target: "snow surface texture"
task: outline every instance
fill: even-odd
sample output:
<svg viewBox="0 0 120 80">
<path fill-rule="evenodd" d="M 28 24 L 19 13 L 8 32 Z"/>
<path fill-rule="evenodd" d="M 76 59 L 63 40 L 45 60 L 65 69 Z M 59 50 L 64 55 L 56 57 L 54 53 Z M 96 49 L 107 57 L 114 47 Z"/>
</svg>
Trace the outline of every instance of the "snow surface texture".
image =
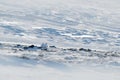
<svg viewBox="0 0 120 80">
<path fill-rule="evenodd" d="M 0 78 L 1 80 L 8 79 L 9 76 L 9 80 L 13 80 L 13 78 L 19 80 L 23 79 L 24 80 L 28 79 L 31 80 L 47 79 L 58 80 L 62 80 L 60 79 L 67 80 L 71 80 L 75 79 L 77 80 L 81 79 L 86 80 L 92 79 L 93 80 L 107 80 L 105 79 L 114 80 L 112 79 L 119 80 L 120 78 L 119 79 L 120 66 L 120 53 L 118 52 L 115 53 L 111 52 L 103 52 L 85 49 L 82 48 L 78 50 L 73 48 L 67 49 L 46 46 L 48 47 L 47 50 L 44 48 L 43 43 L 40 49 L 36 46 L 29 46 L 27 47 L 26 45 L 6 44 L 1 44 L 0 53 L 0 69 L 1 67 Z M 5 77 L 6 75 L 7 77 L 7 78 Z"/>
<path fill-rule="evenodd" d="M 91 0 L 53 0 L 49 1 L 45 0 L 33 0 L 35 1 L 27 0 L 19 1 L 13 0 L 7 1 L 9 0 L 1 0 L 0 3 L 0 31 L 1 29 L 0 34 L 4 36 L 0 36 L 0 41 L 9 42 L 13 42 L 33 44 L 39 44 L 44 42 L 62 47 L 91 47 L 92 49 L 113 50 L 118 50 L 120 46 L 120 26 L 119 22 L 120 14 L 119 16 L 120 11 L 119 7 L 119 0 L 107 0 L 101 1 L 95 0 L 89 1 Z"/>
<path fill-rule="evenodd" d="M 71 47 L 78 48 L 82 47 L 100 51 L 106 51 L 120 52 L 120 4 L 119 6 L 120 0 L 0 0 L 0 42 L 2 43 L 17 44 L 19 43 L 24 45 L 28 45 L 32 44 L 39 45 L 42 43 L 47 43 L 50 45 L 54 45 L 58 47 L 65 48 Z M 115 59 L 115 63 L 112 64 L 116 66 L 117 67 L 104 66 L 100 67 L 94 66 L 96 67 L 77 66 L 79 65 L 75 66 L 74 65 L 68 66 L 58 62 L 59 63 L 54 63 L 54 61 L 49 59 L 48 63 L 43 61 L 26 60 L 18 58 L 15 54 L 8 54 L 13 52 L 11 50 L 5 49 L 0 49 L 0 80 L 8 80 L 6 79 L 13 80 L 13 79 L 20 80 L 49 80 L 47 79 L 54 80 L 81 80 L 79 79 L 86 80 L 120 80 L 120 76 L 119 78 L 120 73 L 119 64 L 117 65 L 115 64 L 119 62 L 119 58 Z M 56 55 L 53 55 L 54 53 L 49 57 L 54 57 L 51 59 L 55 59 L 56 56 L 58 60 L 60 56 Z M 67 56 L 68 60 L 71 55 Z"/>
</svg>

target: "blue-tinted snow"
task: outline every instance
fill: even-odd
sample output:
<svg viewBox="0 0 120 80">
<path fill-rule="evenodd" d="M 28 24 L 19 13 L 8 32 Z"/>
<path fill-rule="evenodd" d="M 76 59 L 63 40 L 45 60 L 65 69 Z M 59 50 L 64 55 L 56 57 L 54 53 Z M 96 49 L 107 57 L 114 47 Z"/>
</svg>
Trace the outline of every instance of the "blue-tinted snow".
<svg viewBox="0 0 120 80">
<path fill-rule="evenodd" d="M 120 4 L 119 6 L 120 1 L 118 0 L 49 0 L 0 0 L 0 42 L 8 43 L 33 44 L 40 45 L 40 44 L 45 42 L 49 44 L 50 45 L 55 45 L 59 47 L 79 47 L 88 48 L 96 50 L 115 51 L 119 52 L 120 50 Z M 65 68 L 67 67 L 65 65 L 54 62 L 53 61 L 57 59 L 57 60 L 63 58 L 63 57 L 56 55 L 51 55 L 51 53 L 47 54 L 46 57 L 48 61 L 44 62 L 37 62 L 33 60 L 26 60 L 20 59 L 11 55 L 20 55 L 18 54 L 12 54 L 14 53 L 8 50 L 1 50 L 0 53 L 0 69 L 1 74 L 0 79 L 4 80 L 9 77 L 9 80 L 13 80 L 13 78 L 17 80 L 40 80 L 38 79 L 47 80 L 49 79 L 54 80 L 73 80 L 73 79 L 77 80 L 81 79 L 86 80 L 120 80 L 119 75 L 119 69 L 120 63 L 119 65 L 119 60 L 110 58 L 103 59 L 99 60 L 95 56 L 92 61 L 91 59 L 90 61 L 88 57 L 83 57 L 79 60 L 86 60 L 86 65 L 88 61 L 89 64 L 93 63 L 103 61 L 108 61 L 108 66 L 105 68 L 96 69 L 97 66 L 88 68 L 89 67 L 83 66 L 82 66 L 81 70 L 79 65 L 78 67 L 80 68 L 73 67 L 71 64 L 71 69 L 67 72 L 61 69 L 69 69 L 70 67 Z M 64 56 L 66 60 L 78 60 L 78 57 L 70 55 L 74 53 L 69 52 L 71 53 L 71 54 Z M 25 55 L 33 58 L 37 57 L 36 56 L 36 55 L 31 54 L 29 55 Z M 114 66 L 113 65 L 118 67 L 117 69 L 115 66 L 115 70 L 112 68 L 107 68 L 111 66 L 109 65 Z M 83 55 L 87 55 L 85 52 Z M 1 48 L 3 46 L 1 45 L 0 45 Z M 93 64 L 91 65 L 95 65 L 97 64 Z M 7 54 L 8 56 L 5 55 Z"/>
</svg>

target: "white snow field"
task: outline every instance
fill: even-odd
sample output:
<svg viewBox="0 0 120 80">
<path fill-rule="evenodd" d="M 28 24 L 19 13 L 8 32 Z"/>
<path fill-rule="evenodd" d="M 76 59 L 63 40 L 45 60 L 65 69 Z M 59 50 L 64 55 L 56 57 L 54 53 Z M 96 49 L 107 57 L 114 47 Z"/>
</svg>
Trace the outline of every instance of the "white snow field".
<svg viewBox="0 0 120 80">
<path fill-rule="evenodd" d="M 120 80 L 120 22 L 120 0 L 0 0 L 0 80 Z M 38 49 L 36 46 L 39 46 L 43 43 L 47 43 L 48 45 L 57 46 L 57 48 L 53 49 L 52 52 L 47 51 Z M 27 45 L 37 45 L 29 49 L 30 50 L 25 50 Z M 84 49 L 84 51 L 78 51 L 79 48 Z M 24 45 L 24 49 L 21 50 L 21 45 Z M 20 44 L 18 48 L 13 46 Z M 93 51 L 86 51 L 87 48 Z M 70 48 L 73 50 L 66 50 Z M 74 49 L 72 49 L 75 48 L 75 52 Z"/>
</svg>

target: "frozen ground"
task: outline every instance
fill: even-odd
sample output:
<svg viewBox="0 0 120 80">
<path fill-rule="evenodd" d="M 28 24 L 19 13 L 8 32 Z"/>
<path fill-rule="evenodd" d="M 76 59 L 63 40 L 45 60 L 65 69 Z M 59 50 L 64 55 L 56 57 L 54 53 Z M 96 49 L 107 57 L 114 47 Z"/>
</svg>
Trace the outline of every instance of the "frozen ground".
<svg viewBox="0 0 120 80">
<path fill-rule="evenodd" d="M 0 11 L 0 28 L 0 32 L 1 36 L 0 37 L 0 41 L 9 42 L 22 43 L 35 44 L 39 44 L 45 42 L 56 45 L 60 47 L 90 47 L 93 49 L 97 49 L 118 50 L 120 46 L 120 30 L 119 26 L 120 26 L 119 22 L 120 14 L 119 16 L 120 11 L 119 7 L 119 0 L 114 0 L 116 1 L 110 0 L 101 1 L 95 0 L 91 1 L 87 0 L 69 0 L 71 1 L 65 0 L 59 1 L 52 0 L 51 2 L 47 1 L 40 0 L 30 1 L 31 0 L 18 1 L 10 0 L 12 1 L 1 0 L 0 3 L 1 8 Z M 28 3 L 29 5 L 24 5 Z"/>
<path fill-rule="evenodd" d="M 38 62 L 36 63 L 35 61 L 25 60 L 20 59 L 15 57 L 7 56 L 1 56 L 0 59 L 1 57 L 0 61 L 1 59 L 0 68 L 0 79 L 3 80 L 7 80 L 5 79 L 12 80 L 22 80 L 20 79 L 25 80 L 40 80 L 38 79 L 47 80 L 62 80 L 60 79 L 65 80 L 81 80 L 79 79 L 86 80 L 118 80 L 120 79 L 119 75 L 120 73 L 120 69 L 107 67 L 106 68 L 102 67 L 103 68 L 95 67 L 88 67 L 84 66 L 74 67 L 76 66 L 68 67 L 61 64 L 51 63 L 47 63 L 47 62 L 43 64 L 40 63 L 42 62 Z"/>
<path fill-rule="evenodd" d="M 31 48 L 25 48 L 26 46 L 30 46 L 28 45 L 20 45 L 12 44 L 4 43 L 0 45 L 0 79 L 3 80 L 7 79 L 11 80 L 15 79 L 19 80 L 23 79 L 24 80 L 37 80 L 41 79 L 54 80 L 74 80 L 72 79 L 79 80 L 79 79 L 86 80 L 107 80 L 105 79 L 112 80 L 119 80 L 120 78 L 119 76 L 120 72 L 120 53 L 118 52 L 109 52 L 92 50 L 82 49 L 83 48 L 75 50 L 71 48 L 65 49 L 61 48 L 49 47 L 48 50 L 42 50 L 36 47 Z"/>
<path fill-rule="evenodd" d="M 48 53 L 42 52 L 42 54 L 45 53 L 46 57 L 39 60 L 32 59 L 28 60 L 17 57 L 15 55 L 19 56 L 24 53 L 19 52 L 15 53 L 11 49 L 13 44 L 17 44 L 26 45 L 34 44 L 39 46 L 42 43 L 47 43 L 50 45 L 54 45 L 60 48 L 84 48 L 88 49 L 88 48 L 93 50 L 102 51 L 98 53 L 103 56 L 104 52 L 115 53 L 115 56 L 120 53 L 120 9 L 119 0 L 76 0 L 42 0 L 0 0 L 0 42 L 2 43 L 9 44 L 9 48 L 3 48 L 0 44 L 0 80 L 7 80 L 5 79 L 14 80 L 12 79 L 19 80 L 49 80 L 77 80 L 81 80 L 79 79 L 86 80 L 120 80 L 120 70 L 119 72 L 120 65 L 120 61 L 119 57 L 116 58 L 108 56 L 107 58 L 93 57 L 88 57 L 88 54 L 92 53 L 82 53 L 86 56 L 82 56 L 77 53 L 69 52 L 64 53 L 60 51 L 61 52 L 55 53 Z M 70 59 L 72 58 L 75 63 L 80 60 L 85 60 L 84 65 L 80 64 L 69 64 L 64 63 L 63 58 Z M 33 56 L 36 56 L 37 52 L 32 52 L 32 56 L 26 51 L 27 56 L 34 58 Z M 106 63 L 99 65 L 101 60 Z M 48 59 L 45 61 L 42 59 Z M 109 62 L 113 63 L 109 65 Z"/>
<path fill-rule="evenodd" d="M 101 67 L 103 68 L 99 67 L 88 67 L 84 66 L 74 67 L 76 66 L 68 67 L 61 64 L 52 63 L 48 62 L 50 63 L 45 62 L 47 63 L 36 62 L 38 63 L 34 62 L 36 61 L 24 60 L 15 57 L 7 56 L 1 56 L 0 59 L 1 57 L 0 61 L 1 59 L 0 68 L 0 79 L 3 80 L 7 80 L 5 79 L 12 80 L 22 80 L 20 79 L 25 80 L 40 80 L 38 79 L 47 80 L 62 80 L 60 79 L 65 80 L 81 80 L 79 79 L 86 80 L 118 80 L 120 79 L 119 74 L 120 74 L 120 70 L 119 68 Z"/>
<path fill-rule="evenodd" d="M 79 55 L 77 56 L 78 58 L 80 57 L 82 61 L 78 64 L 76 64 L 77 60 L 78 59 L 72 59 L 71 57 L 75 58 L 74 57 L 76 56 L 72 56 L 73 54 L 66 53 L 66 55 L 62 54 L 63 53 L 59 54 L 52 52 L 52 53 L 43 51 L 44 54 L 45 52 L 44 56 L 36 56 L 40 53 L 38 52 L 30 51 L 29 53 L 26 51 L 20 52 L 22 51 L 14 52 L 14 50 L 9 49 L 5 48 L 7 49 L 2 49 L 0 53 L 0 79 L 3 80 L 7 80 L 5 79 L 11 80 L 15 79 L 16 80 L 37 80 L 41 79 L 50 80 L 71 80 L 75 79 L 76 80 L 82 79 L 83 80 L 107 80 L 119 80 L 120 78 L 119 76 L 120 72 L 120 63 L 119 56 L 117 60 L 117 57 L 113 58 L 111 56 L 111 61 L 103 60 L 97 62 L 96 58 L 94 57 L 89 57 L 85 55 L 84 56 Z M 65 60 L 65 62 L 60 58 L 67 57 L 69 58 Z M 103 58 L 98 58 L 98 60 L 102 59 Z M 69 59 L 71 59 L 71 62 L 69 62 Z M 112 64 L 108 64 L 109 61 Z M 22 54 L 24 54 L 24 58 L 23 56 Z M 113 62 L 116 61 L 118 62 Z M 83 57 L 83 60 L 82 58 Z M 59 60 L 60 59 L 62 60 Z M 79 59 L 78 60 L 79 62 Z M 90 61 L 87 61 L 88 60 Z"/>
</svg>

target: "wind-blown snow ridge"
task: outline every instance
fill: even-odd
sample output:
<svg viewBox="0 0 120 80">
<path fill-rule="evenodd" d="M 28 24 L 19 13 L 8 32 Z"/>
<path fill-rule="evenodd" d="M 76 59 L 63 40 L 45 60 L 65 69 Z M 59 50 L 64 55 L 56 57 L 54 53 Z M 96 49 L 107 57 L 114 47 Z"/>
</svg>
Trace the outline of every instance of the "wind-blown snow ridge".
<svg viewBox="0 0 120 80">
<path fill-rule="evenodd" d="M 47 46 L 47 44 L 43 44 L 42 46 L 39 47 L 39 46 L 30 45 L 32 46 L 22 45 L 18 45 L 12 44 L 14 45 L 5 44 L 1 44 L 0 51 L 1 51 L 5 54 L 0 54 L 2 55 L 6 55 L 14 56 L 25 59 L 32 60 L 38 60 L 43 61 L 47 62 L 46 61 L 58 63 L 65 64 L 82 64 L 86 65 L 84 64 L 95 65 L 109 65 L 120 66 L 120 52 L 115 52 L 111 51 L 105 52 L 107 51 L 98 51 L 89 49 L 81 48 L 78 49 L 74 48 L 70 48 L 66 49 L 62 48 L 58 48 L 54 46 Z M 7 54 L 8 50 L 10 52 Z"/>
<path fill-rule="evenodd" d="M 0 0 L 0 58 L 0 80 L 40 80 L 81 80 L 79 79 L 86 80 L 120 80 L 120 40 L 120 4 L 119 6 L 120 0 Z M 49 46 L 41 43 L 47 43 L 50 45 L 56 45 L 54 46 Z M 42 46 L 39 45 L 42 44 Z"/>
<path fill-rule="evenodd" d="M 60 7 L 56 8 L 51 8 L 44 7 L 46 8 L 41 8 L 37 10 L 18 10 L 20 11 L 15 10 L 11 11 L 7 10 L 8 11 L 2 10 L 1 9 L 0 17 L 1 15 L 0 26 L 1 31 L 0 34 L 5 36 L 0 36 L 2 42 L 19 42 L 39 44 L 43 42 L 44 41 L 50 44 L 52 43 L 61 47 L 68 47 L 72 46 L 77 47 L 91 47 L 99 49 L 113 49 L 118 50 L 120 45 L 120 38 L 119 17 L 118 13 L 107 13 L 106 11 L 98 9 L 92 8 L 82 8 L 84 7 L 73 9 L 75 8 L 61 9 Z M 111 48 L 108 47 L 111 46 Z"/>
</svg>

